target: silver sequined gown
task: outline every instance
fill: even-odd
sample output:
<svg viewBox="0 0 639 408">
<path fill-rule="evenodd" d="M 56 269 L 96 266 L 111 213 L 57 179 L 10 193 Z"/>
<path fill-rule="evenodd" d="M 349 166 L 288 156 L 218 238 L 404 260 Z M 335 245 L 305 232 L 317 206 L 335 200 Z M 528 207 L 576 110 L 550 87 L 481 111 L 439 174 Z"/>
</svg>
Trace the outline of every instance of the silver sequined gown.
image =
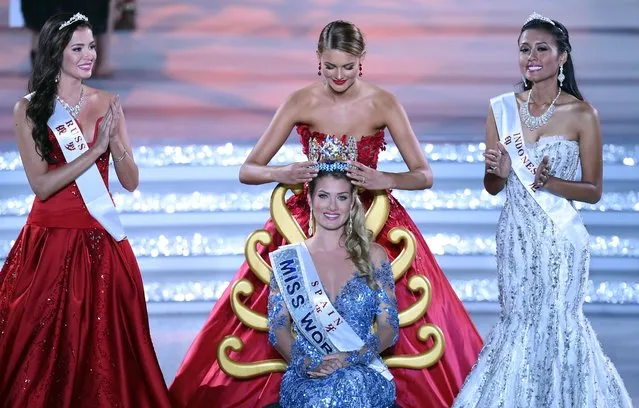
<svg viewBox="0 0 639 408">
<path fill-rule="evenodd" d="M 630 398 L 614 366 L 604 354 L 593 330 L 582 309 L 588 277 L 590 255 L 588 249 L 577 251 L 562 233 L 556 229 L 552 222 L 524 188 L 512 170 L 505 187 L 506 201 L 499 220 L 497 234 L 497 263 L 501 311 L 500 317 L 453 406 L 457 408 L 490 408 L 494 407 L 517 408 L 621 408 L 632 407 Z M 579 166 L 579 145 L 558 136 L 542 138 L 537 144 L 526 146 L 533 162 L 539 163 L 544 156 L 549 156 L 552 176 L 567 180 L 575 180 Z"/>
</svg>

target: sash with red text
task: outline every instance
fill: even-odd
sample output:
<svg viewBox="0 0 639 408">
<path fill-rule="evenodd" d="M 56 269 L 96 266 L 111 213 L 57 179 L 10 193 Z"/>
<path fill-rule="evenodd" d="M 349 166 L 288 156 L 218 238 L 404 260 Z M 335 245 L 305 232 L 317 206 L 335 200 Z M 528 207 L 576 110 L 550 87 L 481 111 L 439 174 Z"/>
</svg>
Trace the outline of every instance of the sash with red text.
<svg viewBox="0 0 639 408">
<path fill-rule="evenodd" d="M 112 200 L 96 164 L 93 164 L 75 180 L 81 196 L 89 212 L 117 242 L 126 238 L 125 232 Z M 62 105 L 60 102 L 56 100 L 53 114 L 49 119 L 47 123 L 57 140 L 67 163 L 71 162 L 87 151 L 89 147 L 77 122 Z M 30 100 L 31 95 L 24 96 Z"/>
</svg>

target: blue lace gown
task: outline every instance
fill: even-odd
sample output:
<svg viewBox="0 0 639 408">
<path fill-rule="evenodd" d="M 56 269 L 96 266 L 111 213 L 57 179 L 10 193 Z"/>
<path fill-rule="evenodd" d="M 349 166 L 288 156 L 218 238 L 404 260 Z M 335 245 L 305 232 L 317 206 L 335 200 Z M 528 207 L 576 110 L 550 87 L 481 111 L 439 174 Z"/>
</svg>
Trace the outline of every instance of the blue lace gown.
<svg viewBox="0 0 639 408">
<path fill-rule="evenodd" d="M 318 367 L 324 357 L 301 335 L 296 336 L 292 342 L 290 362 L 281 382 L 280 395 L 280 403 L 284 408 L 291 407 L 300 408 L 304 407 L 383 408 L 394 406 L 396 391 L 394 382 L 388 380 L 367 365 L 374 357 L 378 357 L 380 348 L 385 349 L 396 342 L 399 326 L 394 283 L 390 263 L 386 260 L 375 269 L 374 277 L 378 286 L 378 290 L 373 290 L 368 286 L 365 278 L 355 275 L 344 286 L 333 302 L 336 309 L 366 344 L 363 350 L 348 358 L 355 357 L 353 363 L 335 371 L 327 377 L 312 378 L 306 373 Z M 275 347 L 287 336 L 291 337 L 291 319 L 277 285 L 276 281 L 272 278 L 268 309 L 269 340 Z M 381 333 L 393 333 L 391 344 L 380 345 Z M 377 333 L 371 333 L 373 322 L 377 322 Z"/>
</svg>

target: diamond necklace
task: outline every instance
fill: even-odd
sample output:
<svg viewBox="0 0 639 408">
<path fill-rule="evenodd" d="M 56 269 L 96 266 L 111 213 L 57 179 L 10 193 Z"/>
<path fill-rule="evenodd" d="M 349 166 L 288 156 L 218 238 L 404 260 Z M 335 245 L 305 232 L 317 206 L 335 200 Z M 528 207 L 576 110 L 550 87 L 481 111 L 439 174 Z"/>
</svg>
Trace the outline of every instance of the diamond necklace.
<svg viewBox="0 0 639 408">
<path fill-rule="evenodd" d="M 62 105 L 73 117 L 77 117 L 84 103 L 84 89 L 83 84 L 81 87 L 80 96 L 79 100 L 77 104 L 73 106 L 71 106 L 66 102 L 58 95 L 56 95 L 56 98 Z"/>
<path fill-rule="evenodd" d="M 532 88 L 528 95 L 527 100 L 520 108 L 520 113 L 522 117 L 524 123 L 529 130 L 534 130 L 546 124 L 549 120 L 555 110 L 555 104 L 559 97 L 561 93 L 561 87 L 556 96 L 545 112 L 539 116 L 534 116 L 530 114 L 529 107 L 531 97 L 532 93 Z"/>
</svg>

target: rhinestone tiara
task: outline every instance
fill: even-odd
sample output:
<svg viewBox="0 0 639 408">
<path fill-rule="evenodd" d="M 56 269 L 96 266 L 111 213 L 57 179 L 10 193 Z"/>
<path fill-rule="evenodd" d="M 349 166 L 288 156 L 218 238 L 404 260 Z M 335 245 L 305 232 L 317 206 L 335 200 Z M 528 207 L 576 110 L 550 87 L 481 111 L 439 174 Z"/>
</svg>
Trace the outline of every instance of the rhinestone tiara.
<svg viewBox="0 0 639 408">
<path fill-rule="evenodd" d="M 59 30 L 61 30 L 66 27 L 78 21 L 89 21 L 87 17 L 84 15 L 80 13 L 75 13 L 71 18 L 60 25 Z"/>
<path fill-rule="evenodd" d="M 564 31 L 556 25 L 554 21 L 545 16 L 543 16 L 535 11 L 533 11 L 531 15 L 529 15 L 524 24 L 525 25 L 535 20 L 544 21 L 542 22 L 550 24 L 560 29 L 558 30 L 562 32 Z"/>
<path fill-rule="evenodd" d="M 332 135 L 328 135 L 321 141 L 316 138 L 312 139 L 309 146 L 309 160 L 317 162 L 315 167 L 319 170 L 324 171 L 346 171 L 348 168 L 347 160 L 356 161 L 358 157 L 357 144 L 354 137 L 348 136 L 345 142 L 340 138 Z"/>
<path fill-rule="evenodd" d="M 524 25 L 530 22 L 531 21 L 537 20 L 542 21 L 546 23 L 548 23 L 556 27 L 561 31 L 563 32 L 564 31 L 560 28 L 556 26 L 555 22 L 551 19 L 540 14 L 536 12 L 532 12 L 534 13 L 530 14 L 524 24 Z"/>
</svg>

